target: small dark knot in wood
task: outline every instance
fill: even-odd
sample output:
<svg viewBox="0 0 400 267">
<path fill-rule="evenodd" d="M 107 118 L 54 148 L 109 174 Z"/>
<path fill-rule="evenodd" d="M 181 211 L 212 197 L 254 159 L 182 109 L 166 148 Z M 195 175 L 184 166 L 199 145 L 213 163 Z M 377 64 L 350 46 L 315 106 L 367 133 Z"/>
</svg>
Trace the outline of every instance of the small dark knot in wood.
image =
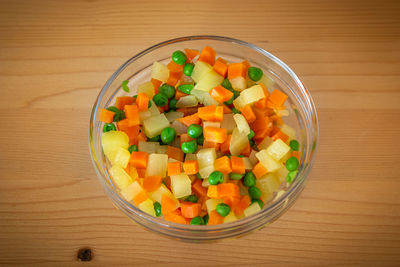
<svg viewBox="0 0 400 267">
<path fill-rule="evenodd" d="M 77 259 L 80 261 L 91 261 L 93 256 L 92 254 L 92 250 L 89 248 L 83 248 L 79 250 L 77 254 Z"/>
</svg>

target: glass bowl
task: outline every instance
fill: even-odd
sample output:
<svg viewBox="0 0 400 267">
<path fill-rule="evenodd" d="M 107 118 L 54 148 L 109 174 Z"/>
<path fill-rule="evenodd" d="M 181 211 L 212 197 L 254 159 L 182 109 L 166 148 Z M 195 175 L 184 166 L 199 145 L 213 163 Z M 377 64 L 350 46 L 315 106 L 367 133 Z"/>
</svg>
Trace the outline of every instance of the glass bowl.
<svg viewBox="0 0 400 267">
<path fill-rule="evenodd" d="M 101 184 L 116 207 L 122 211 L 132 220 L 150 230 L 172 238 L 187 241 L 205 241 L 240 236 L 261 228 L 275 220 L 285 212 L 294 202 L 298 198 L 304 187 L 312 166 L 318 139 L 318 123 L 316 109 L 309 93 L 295 73 L 283 62 L 262 48 L 246 42 L 231 38 L 215 36 L 189 36 L 169 40 L 150 47 L 131 58 L 115 71 L 100 92 L 94 104 L 90 118 L 89 137 L 90 152 L 95 169 Z M 138 84 L 150 80 L 150 71 L 153 61 L 168 62 L 173 51 L 188 48 L 201 50 L 206 45 L 213 47 L 218 55 L 232 62 L 238 62 L 247 59 L 252 65 L 262 68 L 264 72 L 272 81 L 268 86 L 270 91 L 275 88 L 282 90 L 289 96 L 286 106 L 290 112 L 290 116 L 285 118 L 285 123 L 296 129 L 301 153 L 299 171 L 295 180 L 290 184 L 286 184 L 270 203 L 266 203 L 264 209 L 254 215 L 229 223 L 219 225 L 205 226 L 185 225 L 168 222 L 161 218 L 155 218 L 143 212 L 134 205 L 124 200 L 114 184 L 109 174 L 107 162 L 101 148 L 101 142 L 102 124 L 99 120 L 100 109 L 105 108 L 113 104 L 117 96 L 128 94 L 121 89 L 122 80 L 130 80 L 131 88 L 136 88 Z M 129 94 L 134 95 L 135 91 Z"/>
</svg>

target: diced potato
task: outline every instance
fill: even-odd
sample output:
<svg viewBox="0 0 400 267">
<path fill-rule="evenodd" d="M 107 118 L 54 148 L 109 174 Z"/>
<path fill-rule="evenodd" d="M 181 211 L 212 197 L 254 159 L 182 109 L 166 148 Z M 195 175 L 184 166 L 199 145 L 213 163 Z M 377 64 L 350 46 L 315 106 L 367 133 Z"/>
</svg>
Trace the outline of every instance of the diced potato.
<svg viewBox="0 0 400 267">
<path fill-rule="evenodd" d="M 241 134 L 248 135 L 250 132 L 250 128 L 247 122 L 247 121 L 242 114 L 235 114 L 233 117 L 235 121 L 237 127 L 240 133 Z"/>
<path fill-rule="evenodd" d="M 243 108 L 245 105 L 246 107 L 246 103 L 245 100 L 243 96 L 239 95 L 233 102 L 234 107 L 239 110 Z"/>
<path fill-rule="evenodd" d="M 154 208 L 153 201 L 151 199 L 147 199 L 138 205 L 138 208 L 144 212 L 145 212 L 152 216 L 156 217 L 156 216 Z"/>
<path fill-rule="evenodd" d="M 228 134 L 232 133 L 233 129 L 237 126 L 236 125 L 235 121 L 233 117 L 235 115 L 232 113 L 228 113 L 230 114 L 224 114 L 223 119 L 221 123 L 221 128 L 225 128 L 226 129 Z"/>
<path fill-rule="evenodd" d="M 157 149 L 160 145 L 158 142 L 151 142 L 143 141 L 139 141 L 138 144 L 138 151 L 148 152 L 146 153 L 151 154 L 156 153 Z"/>
<path fill-rule="evenodd" d="M 256 153 L 256 151 L 252 149 L 250 155 L 249 154 L 249 159 L 251 163 L 253 166 L 257 164 L 258 160 L 256 156 L 257 151 Z"/>
<path fill-rule="evenodd" d="M 291 151 L 287 152 L 281 159 L 280 162 L 285 163 L 291 156 Z"/>
<path fill-rule="evenodd" d="M 150 154 L 148 158 L 148 161 L 146 171 L 146 176 L 158 176 L 165 177 L 167 172 L 168 159 L 168 155 L 164 154 Z"/>
<path fill-rule="evenodd" d="M 247 88 L 247 83 L 245 78 L 240 76 L 239 76 L 229 80 L 234 90 L 241 91 Z"/>
<path fill-rule="evenodd" d="M 217 105 L 219 105 L 219 102 L 217 101 L 207 92 L 208 93 L 204 95 L 203 102 L 204 106 Z"/>
<path fill-rule="evenodd" d="M 256 202 L 255 202 L 252 204 L 244 210 L 244 215 L 247 217 L 257 213 L 257 212 L 261 211 L 260 205 Z"/>
<path fill-rule="evenodd" d="M 261 199 L 264 203 L 268 202 L 272 197 L 274 192 L 278 191 L 280 186 L 280 184 L 279 179 L 275 173 L 269 173 L 259 179 L 256 180 L 256 187 L 260 189 L 261 193 L 262 191 Z"/>
<path fill-rule="evenodd" d="M 193 160 L 197 160 L 197 158 L 196 154 L 188 153 L 187 155 L 186 153 L 185 160 L 186 161 Z"/>
<path fill-rule="evenodd" d="M 157 62 L 154 62 L 152 67 L 151 78 L 156 79 L 163 82 L 163 83 L 167 82 L 169 75 L 169 69 L 163 64 L 156 61 Z"/>
<path fill-rule="evenodd" d="M 277 115 L 281 117 L 285 117 L 289 116 L 289 111 L 285 109 L 281 109 L 277 110 L 279 109 L 274 109 L 274 111 L 276 114 Z"/>
<path fill-rule="evenodd" d="M 196 97 L 192 95 L 188 95 L 180 98 L 176 104 L 176 107 L 179 108 L 192 107 L 196 107 L 198 105 L 198 101 Z"/>
<path fill-rule="evenodd" d="M 216 153 L 215 148 L 203 148 L 205 149 L 201 149 L 197 154 L 197 157 L 200 169 L 207 167 L 213 164 L 216 158 Z"/>
<path fill-rule="evenodd" d="M 224 219 L 224 223 L 227 223 L 235 221 L 238 219 L 235 215 L 234 212 L 231 211 Z"/>
<path fill-rule="evenodd" d="M 221 127 L 221 123 L 220 122 L 204 121 L 203 122 L 203 128 L 210 127 L 214 127 L 219 128 Z"/>
<path fill-rule="evenodd" d="M 172 111 L 165 114 L 165 115 L 169 122 L 173 123 L 176 119 L 184 117 L 184 114 L 185 113 Z"/>
<path fill-rule="evenodd" d="M 284 134 L 288 135 L 289 138 L 288 141 L 296 139 L 296 133 L 295 129 L 294 129 L 286 124 L 285 124 L 281 127 L 281 130 Z"/>
<path fill-rule="evenodd" d="M 200 81 L 201 78 L 207 73 L 212 71 L 213 69 L 213 67 L 207 63 L 201 61 L 197 61 L 193 70 L 191 77 L 196 83 Z"/>
<path fill-rule="evenodd" d="M 283 167 L 283 164 L 277 161 L 270 156 L 265 149 L 264 149 L 255 154 L 257 155 L 256 156 L 264 167 L 269 171 L 267 172 L 274 172 L 278 170 Z"/>
<path fill-rule="evenodd" d="M 202 90 L 192 89 L 191 93 L 190 94 L 196 97 L 198 101 L 200 104 L 204 104 L 204 97 L 210 93 L 207 92 Z"/>
<path fill-rule="evenodd" d="M 127 134 L 121 131 L 111 131 L 103 133 L 102 134 L 102 140 L 101 138 L 103 151 L 105 155 L 110 161 L 111 162 L 113 162 L 118 149 L 121 148 L 128 149 L 129 145 L 129 138 Z"/>
<path fill-rule="evenodd" d="M 251 87 L 242 91 L 240 94 L 240 96 L 242 96 L 244 100 L 243 100 L 246 106 L 248 104 L 250 105 L 265 97 L 265 95 L 263 89 L 260 85 L 255 85 Z"/>
<path fill-rule="evenodd" d="M 202 184 L 203 187 L 209 187 L 210 186 L 208 178 L 204 178 L 206 179 L 203 179 Z"/>
<path fill-rule="evenodd" d="M 175 138 L 173 142 L 170 144 L 169 145 L 177 148 L 181 148 L 180 139 L 180 137 L 176 137 L 178 138 Z M 178 136 L 178 133 L 177 134 Z"/>
<path fill-rule="evenodd" d="M 192 193 L 191 188 L 191 181 L 187 174 L 179 174 L 178 175 L 174 175 L 170 176 L 171 180 L 171 188 L 175 198 L 180 198 L 185 197 L 191 194 Z"/>
<path fill-rule="evenodd" d="M 156 153 L 159 154 L 166 154 L 167 150 L 167 147 L 169 146 L 165 145 L 159 145 L 157 148 Z"/>
<path fill-rule="evenodd" d="M 279 169 L 276 173 L 276 174 L 280 183 L 286 182 L 286 178 L 289 172 L 287 169 L 288 168 L 283 168 Z"/>
<path fill-rule="evenodd" d="M 270 88 L 274 85 L 274 81 L 270 78 L 268 77 L 264 74 L 261 79 L 257 82 L 258 84 L 262 83 L 264 85 L 269 89 Z"/>
<path fill-rule="evenodd" d="M 170 126 L 169 122 L 163 113 L 155 116 L 153 116 L 143 121 L 143 126 L 145 133 L 147 137 L 151 138 L 160 134 L 161 134 L 162 130 L 165 128 Z"/>
<path fill-rule="evenodd" d="M 259 146 L 257 146 L 259 150 L 266 149 L 271 145 L 273 141 L 272 140 L 269 136 L 266 136 L 262 142 L 257 145 Z"/>
<path fill-rule="evenodd" d="M 290 147 L 284 142 L 280 139 L 276 139 L 267 149 L 267 153 L 274 159 L 278 161 L 279 161 L 290 151 Z"/>
<path fill-rule="evenodd" d="M 150 100 L 151 104 L 152 103 L 150 107 L 149 109 L 148 107 L 148 111 L 151 111 L 149 112 L 153 115 L 151 116 L 159 115 L 160 113 L 160 112 L 153 100 Z"/>
<path fill-rule="evenodd" d="M 175 198 L 169 189 L 163 184 L 161 184 L 159 188 L 156 190 L 152 192 L 148 192 L 149 196 L 153 201 L 157 201 L 157 202 L 161 203 L 162 195 L 166 194 L 167 195 L 171 198 L 174 199 L 176 199 Z"/>
<path fill-rule="evenodd" d="M 146 111 L 139 112 L 139 118 L 142 125 L 143 123 L 143 121 L 153 116 L 153 114 L 149 111 L 151 110 L 144 110 Z"/>
<path fill-rule="evenodd" d="M 141 185 L 136 181 L 135 181 L 129 185 L 121 190 L 121 194 L 127 201 L 131 201 L 136 195 L 143 191 L 143 189 Z"/>
<path fill-rule="evenodd" d="M 127 174 L 124 169 L 119 166 L 115 166 L 117 165 L 113 166 L 109 169 L 109 172 L 115 183 L 120 189 L 123 189 L 133 182 L 133 181 L 130 175 Z"/>
<path fill-rule="evenodd" d="M 201 78 L 196 84 L 194 88 L 194 89 L 198 90 L 209 91 L 213 88 L 221 84 L 224 78 L 220 75 L 214 71 L 212 69 L 212 71 L 205 73 Z"/>
<path fill-rule="evenodd" d="M 214 210 L 215 210 L 217 205 L 223 202 L 221 199 L 213 199 L 211 198 L 205 201 L 206 205 L 208 214 L 212 213 L 210 212 Z"/>
<path fill-rule="evenodd" d="M 210 165 L 205 167 L 204 167 L 200 169 L 199 168 L 199 173 L 202 178 L 206 178 L 209 177 L 210 174 L 215 170 L 213 164 Z"/>
<path fill-rule="evenodd" d="M 144 83 L 139 85 L 137 91 L 138 95 L 140 93 L 145 93 L 151 100 L 155 94 L 155 92 L 154 85 L 150 82 L 146 82 Z"/>
<path fill-rule="evenodd" d="M 124 168 L 128 165 L 130 158 L 130 153 L 127 149 L 119 147 L 115 155 L 114 162 L 113 160 L 112 165 L 120 166 L 120 167 Z"/>
<path fill-rule="evenodd" d="M 172 122 L 171 127 L 175 129 L 176 133 L 178 136 L 183 134 L 187 133 L 188 127 L 180 122 L 176 120 Z"/>
<path fill-rule="evenodd" d="M 232 155 L 235 156 L 239 155 L 248 144 L 249 143 L 248 136 L 239 132 L 238 128 L 235 128 L 233 131 L 232 136 L 230 141 L 230 145 L 229 149 Z"/>
<path fill-rule="evenodd" d="M 248 157 L 243 157 L 243 161 L 245 166 L 245 170 L 251 170 L 253 169 L 253 165 Z"/>
</svg>

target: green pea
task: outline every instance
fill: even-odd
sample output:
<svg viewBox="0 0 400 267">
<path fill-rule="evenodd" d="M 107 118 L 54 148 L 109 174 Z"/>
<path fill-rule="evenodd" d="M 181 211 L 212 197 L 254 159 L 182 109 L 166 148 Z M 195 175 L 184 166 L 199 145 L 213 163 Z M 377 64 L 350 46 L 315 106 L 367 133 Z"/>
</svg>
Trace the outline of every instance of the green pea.
<svg viewBox="0 0 400 267">
<path fill-rule="evenodd" d="M 176 103 L 179 101 L 174 98 L 172 98 L 169 102 L 169 109 L 171 110 L 175 110 L 176 108 Z"/>
<path fill-rule="evenodd" d="M 198 201 L 198 197 L 195 195 L 188 195 L 190 196 L 186 197 L 185 201 L 191 202 L 193 203 L 197 203 Z"/>
<path fill-rule="evenodd" d="M 164 84 L 159 87 L 158 92 L 162 94 L 168 98 L 169 99 L 173 98 L 175 95 L 175 88 L 172 86 L 164 83 Z"/>
<path fill-rule="evenodd" d="M 203 218 L 201 216 L 197 216 L 197 217 L 192 218 L 190 222 L 191 225 L 203 225 L 205 224 Z"/>
<path fill-rule="evenodd" d="M 224 176 L 222 172 L 218 171 L 213 171 L 209 176 L 208 178 L 209 184 L 214 185 L 216 185 L 220 183 L 223 183 L 224 179 Z"/>
<path fill-rule="evenodd" d="M 234 99 L 237 99 L 235 98 L 239 97 L 240 93 L 239 91 L 233 90 L 234 95 Z"/>
<path fill-rule="evenodd" d="M 264 206 L 264 205 L 262 201 L 263 200 L 257 199 L 253 199 L 252 198 L 251 203 L 257 202 L 259 205 L 262 210 Z"/>
<path fill-rule="evenodd" d="M 176 64 L 181 65 L 185 64 L 185 63 L 187 59 L 187 58 L 184 52 L 183 52 L 179 50 L 175 51 L 174 51 L 172 55 L 172 59 Z"/>
<path fill-rule="evenodd" d="M 155 211 L 156 216 L 159 217 L 162 215 L 161 208 L 162 208 L 160 203 L 158 202 L 154 202 L 153 206 Z"/>
<path fill-rule="evenodd" d="M 186 154 L 191 153 L 195 153 L 197 149 L 197 141 L 195 140 L 191 140 L 193 141 L 190 141 L 182 143 L 181 147 L 182 151 Z"/>
<path fill-rule="evenodd" d="M 150 108 L 152 104 L 152 102 L 150 100 L 148 103 L 148 108 Z"/>
<path fill-rule="evenodd" d="M 113 119 L 114 122 L 117 122 L 121 120 L 125 119 L 125 115 L 124 111 L 120 110 L 114 106 L 111 106 L 106 109 L 115 113 Z"/>
<path fill-rule="evenodd" d="M 286 179 L 287 182 L 290 183 L 294 180 L 298 172 L 297 170 L 293 171 L 292 171 L 287 174 Z"/>
<path fill-rule="evenodd" d="M 199 125 L 195 124 L 191 124 L 188 128 L 187 133 L 189 136 L 189 137 L 193 138 L 197 138 L 201 136 L 203 132 L 203 128 Z"/>
<path fill-rule="evenodd" d="M 103 132 L 114 131 L 116 131 L 116 128 L 114 124 L 112 123 L 106 123 L 103 128 Z"/>
<path fill-rule="evenodd" d="M 255 67 L 249 67 L 248 71 L 248 75 L 251 80 L 256 81 L 260 80 L 261 79 L 263 75 L 263 71 L 259 68 Z"/>
<path fill-rule="evenodd" d="M 234 114 L 241 114 L 241 111 L 237 109 L 234 107 L 233 106 L 232 111 Z"/>
<path fill-rule="evenodd" d="M 168 99 L 164 94 L 158 93 L 157 94 L 153 96 L 153 100 L 156 105 L 161 107 L 166 105 L 168 103 Z"/>
<path fill-rule="evenodd" d="M 236 157 L 243 158 L 244 158 L 244 155 L 239 155 Z"/>
<path fill-rule="evenodd" d="M 191 76 L 192 73 L 194 68 L 194 64 L 192 63 L 186 63 L 183 68 L 183 73 L 187 76 Z"/>
<path fill-rule="evenodd" d="M 241 178 L 245 175 L 244 174 L 234 173 L 230 173 L 229 176 L 230 179 L 233 180 L 238 180 L 243 179 Z"/>
<path fill-rule="evenodd" d="M 252 148 L 255 144 L 255 141 L 253 140 L 249 140 L 249 143 Z"/>
<path fill-rule="evenodd" d="M 247 172 L 243 180 L 243 184 L 248 187 L 254 186 L 256 183 L 256 178 L 254 174 L 250 171 L 248 172 Z"/>
<path fill-rule="evenodd" d="M 229 214 L 231 209 L 230 210 L 230 206 L 224 203 L 219 203 L 218 205 L 217 203 L 216 209 L 217 213 L 222 216 L 224 217 L 228 215 Z"/>
<path fill-rule="evenodd" d="M 232 86 L 230 82 L 227 78 L 225 78 L 222 83 L 221 85 L 225 88 L 228 89 L 232 89 Z"/>
<path fill-rule="evenodd" d="M 250 129 L 250 133 L 248 135 L 248 139 L 251 140 L 255 135 L 254 131 Z"/>
<path fill-rule="evenodd" d="M 170 127 L 168 127 L 163 129 L 160 136 L 161 136 L 161 140 L 163 143 L 164 144 L 171 144 L 174 140 L 176 136 L 176 132 L 174 128 Z"/>
<path fill-rule="evenodd" d="M 208 214 L 204 216 L 203 215 L 204 225 L 207 225 L 209 220 L 209 215 Z"/>
<path fill-rule="evenodd" d="M 137 144 L 136 146 L 135 144 L 130 146 L 129 145 L 128 151 L 131 153 L 135 151 L 136 153 L 138 150 Z"/>
<path fill-rule="evenodd" d="M 200 136 L 196 139 L 196 140 L 198 144 L 199 145 L 203 145 L 204 141 L 204 136 L 202 135 Z"/>
<path fill-rule="evenodd" d="M 132 97 L 136 99 L 137 99 L 138 95 L 137 94 Z"/>
<path fill-rule="evenodd" d="M 234 96 L 232 96 L 232 98 L 227 101 L 224 102 L 224 104 L 228 105 L 228 106 L 232 104 L 233 104 Z"/>
<path fill-rule="evenodd" d="M 194 87 L 194 85 L 192 84 L 183 84 L 181 85 L 180 85 L 176 88 L 180 91 L 186 94 L 190 94 Z"/>
<path fill-rule="evenodd" d="M 286 166 L 287 170 L 292 171 L 294 171 L 298 169 L 299 165 L 298 159 L 295 157 L 290 157 L 286 162 Z"/>
<path fill-rule="evenodd" d="M 300 146 L 298 141 L 296 140 L 291 140 L 289 144 L 290 148 L 294 151 L 298 151 L 299 150 L 299 146 Z"/>
<path fill-rule="evenodd" d="M 129 93 L 130 89 L 128 86 L 129 80 L 124 80 L 122 83 L 122 88 L 124 91 Z"/>
<path fill-rule="evenodd" d="M 161 141 L 161 137 L 162 136 L 158 135 L 147 139 L 148 142 L 160 142 Z"/>
<path fill-rule="evenodd" d="M 248 192 L 251 198 L 254 199 L 259 199 L 261 197 L 261 193 L 260 189 L 256 188 L 258 187 L 252 186 L 250 188 L 249 186 Z"/>
<path fill-rule="evenodd" d="M 201 175 L 199 174 L 201 173 L 197 173 L 196 175 L 198 179 L 202 179 Z"/>
</svg>

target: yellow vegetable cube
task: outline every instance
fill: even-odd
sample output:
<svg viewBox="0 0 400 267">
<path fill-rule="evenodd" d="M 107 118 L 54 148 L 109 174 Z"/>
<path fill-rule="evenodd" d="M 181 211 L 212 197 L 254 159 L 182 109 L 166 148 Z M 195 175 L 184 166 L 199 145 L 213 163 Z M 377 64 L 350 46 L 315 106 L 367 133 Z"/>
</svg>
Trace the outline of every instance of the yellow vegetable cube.
<svg viewBox="0 0 400 267">
<path fill-rule="evenodd" d="M 170 125 L 168 119 L 166 118 L 164 113 L 154 116 L 153 116 L 143 121 L 143 126 L 145 133 L 147 137 L 151 138 L 160 134 L 161 134 L 162 130 Z"/>
<path fill-rule="evenodd" d="M 244 215 L 247 217 L 257 213 L 257 212 L 261 211 L 260 205 L 256 202 L 255 202 L 252 204 L 244 210 Z"/>
<path fill-rule="evenodd" d="M 245 105 L 250 104 L 252 104 L 265 97 L 265 95 L 263 89 L 260 85 L 255 85 L 251 87 L 242 91 L 240 94 L 243 98 Z"/>
<path fill-rule="evenodd" d="M 239 130 L 240 134 L 248 135 L 250 132 L 250 128 L 247 121 L 242 114 L 235 114 L 233 117 L 237 126 L 238 130 Z"/>
<path fill-rule="evenodd" d="M 155 94 L 155 92 L 154 85 L 150 82 L 146 82 L 144 83 L 139 85 L 137 91 L 137 93 L 145 93 L 151 100 Z"/>
<path fill-rule="evenodd" d="M 204 167 L 200 169 L 199 168 L 199 173 L 202 178 L 205 179 L 203 178 L 208 178 L 211 173 L 215 170 L 213 164 L 210 165 L 205 167 Z"/>
<path fill-rule="evenodd" d="M 245 78 L 240 76 L 239 76 L 229 80 L 232 86 L 232 88 L 238 91 L 241 91 L 247 88 L 247 82 Z"/>
<path fill-rule="evenodd" d="M 290 151 L 290 147 L 284 142 L 280 139 L 277 139 L 266 149 L 267 153 L 274 159 L 278 161 L 279 161 Z"/>
<path fill-rule="evenodd" d="M 212 69 L 212 71 L 205 73 L 197 83 L 194 88 L 194 89 L 198 90 L 207 91 L 207 92 L 211 90 L 213 88 L 221 84 L 224 78 L 220 75 L 214 71 Z"/>
<path fill-rule="evenodd" d="M 153 100 L 150 100 L 151 104 L 151 105 L 148 109 L 152 115 L 152 116 L 159 115 L 160 113 L 160 112 Z"/>
<path fill-rule="evenodd" d="M 278 177 L 279 183 L 286 182 L 286 178 L 289 172 L 287 169 L 288 168 L 283 168 L 279 169 L 276 173 L 277 177 Z"/>
<path fill-rule="evenodd" d="M 286 124 L 285 124 L 281 127 L 281 131 L 287 135 L 288 135 L 289 138 L 288 141 L 296 139 L 296 130 Z"/>
<path fill-rule="evenodd" d="M 166 154 L 168 147 L 167 145 L 159 145 L 157 148 L 156 152 L 154 153 L 161 154 Z"/>
<path fill-rule="evenodd" d="M 132 199 L 141 192 L 143 191 L 143 189 L 141 185 L 136 181 L 135 181 L 128 186 L 121 190 L 121 193 L 124 198 L 128 201 L 134 200 Z"/>
<path fill-rule="evenodd" d="M 224 223 L 227 223 L 235 221 L 238 219 L 235 215 L 234 212 L 231 211 L 225 218 L 224 216 Z"/>
<path fill-rule="evenodd" d="M 151 78 L 156 79 L 164 83 L 167 82 L 169 75 L 169 70 L 166 65 L 163 64 L 158 62 L 154 62 L 152 67 Z"/>
<path fill-rule="evenodd" d="M 267 149 L 272 143 L 274 141 L 270 138 L 272 137 L 266 136 L 260 144 L 257 145 L 259 146 L 257 146 L 259 150 Z"/>
<path fill-rule="evenodd" d="M 123 189 L 133 182 L 133 181 L 130 175 L 127 174 L 124 169 L 119 166 L 115 166 L 117 165 L 113 166 L 109 169 L 109 172 L 115 183 L 120 189 Z"/>
<path fill-rule="evenodd" d="M 156 190 L 152 192 L 148 192 L 149 196 L 151 199 L 160 203 L 161 203 L 162 195 L 166 194 L 168 196 L 173 199 L 175 199 L 175 198 L 169 189 L 163 184 L 161 184 L 159 188 Z"/>
<path fill-rule="evenodd" d="M 158 142 L 151 142 L 143 141 L 139 141 L 138 144 L 138 151 L 144 152 L 148 152 L 146 153 L 151 154 L 156 153 L 157 150 L 160 145 Z"/>
<path fill-rule="evenodd" d="M 265 149 L 264 149 L 255 154 L 257 155 L 256 156 L 264 167 L 269 171 L 267 172 L 274 172 L 278 170 L 283 167 L 283 164 L 277 161 L 270 156 Z"/>
<path fill-rule="evenodd" d="M 153 202 L 150 198 L 147 199 L 139 204 L 138 207 L 138 208 L 144 212 L 145 212 L 150 215 L 156 217 L 155 211 L 154 208 Z"/>
<path fill-rule="evenodd" d="M 219 102 L 214 99 L 207 91 L 205 95 L 204 94 L 203 102 L 204 106 L 217 105 L 219 105 Z"/>
<path fill-rule="evenodd" d="M 180 174 L 178 175 L 174 175 L 170 176 L 171 180 L 171 188 L 175 198 L 181 198 L 189 195 L 192 193 L 191 188 L 191 181 L 187 174 Z"/>
<path fill-rule="evenodd" d="M 246 172 L 247 170 L 251 170 L 253 169 L 253 165 L 248 157 L 243 157 L 243 160 L 245 167 Z"/>
<path fill-rule="evenodd" d="M 249 143 L 248 136 L 239 132 L 238 128 L 235 128 L 233 131 L 230 143 L 229 149 L 232 155 L 235 156 L 239 155 L 248 144 Z"/>
<path fill-rule="evenodd" d="M 191 75 L 191 77 L 196 83 L 199 82 L 202 77 L 207 73 L 212 71 L 213 69 L 213 67 L 207 63 L 201 61 L 197 61 Z"/>
<path fill-rule="evenodd" d="M 274 81 L 270 78 L 268 77 L 264 74 L 261 79 L 257 82 L 258 84 L 262 83 L 264 85 L 268 88 L 270 88 L 274 85 Z"/>
<path fill-rule="evenodd" d="M 277 192 L 280 186 L 280 182 L 278 177 L 276 173 L 269 173 L 265 175 L 256 180 L 256 187 L 258 187 L 262 192 L 269 193 Z"/>
<path fill-rule="evenodd" d="M 217 205 L 223 202 L 221 199 L 209 199 L 205 201 L 207 209 L 208 214 L 212 213 L 210 212 L 214 210 L 215 210 Z"/>
<path fill-rule="evenodd" d="M 200 150 L 199 150 L 197 154 L 198 163 L 199 165 L 199 169 L 200 169 L 213 165 L 216 158 L 216 153 L 215 148 L 204 148 Z"/>
<path fill-rule="evenodd" d="M 176 107 L 179 108 L 192 107 L 196 107 L 198 105 L 198 101 L 196 97 L 192 95 L 188 95 L 180 98 L 176 104 Z"/>
<path fill-rule="evenodd" d="M 234 107 L 239 110 L 243 108 L 245 106 L 246 106 L 245 98 L 243 96 L 239 95 L 233 102 Z"/>
<path fill-rule="evenodd" d="M 129 138 L 127 134 L 121 131 L 111 131 L 103 133 L 102 134 L 102 140 L 101 138 L 103 151 L 106 157 L 112 162 L 115 160 L 115 156 L 119 148 L 121 148 L 128 149 L 129 145 Z"/>
<path fill-rule="evenodd" d="M 168 121 L 172 123 L 173 122 L 177 119 L 180 118 L 184 117 L 184 113 L 180 112 L 177 112 L 171 111 L 165 114 L 167 119 L 168 119 Z"/>
<path fill-rule="evenodd" d="M 212 127 L 219 128 L 221 127 L 221 123 L 220 122 L 204 121 L 203 122 L 203 129 L 207 127 Z"/>
<path fill-rule="evenodd" d="M 128 165 L 130 158 L 130 153 L 127 149 L 123 148 L 120 147 L 116 152 L 114 160 L 112 163 L 112 165 L 115 165 L 124 168 Z"/>
<path fill-rule="evenodd" d="M 146 176 L 158 176 L 165 177 L 167 172 L 168 159 L 168 155 L 164 154 L 150 154 L 148 158 L 148 161 L 146 171 Z"/>
</svg>

